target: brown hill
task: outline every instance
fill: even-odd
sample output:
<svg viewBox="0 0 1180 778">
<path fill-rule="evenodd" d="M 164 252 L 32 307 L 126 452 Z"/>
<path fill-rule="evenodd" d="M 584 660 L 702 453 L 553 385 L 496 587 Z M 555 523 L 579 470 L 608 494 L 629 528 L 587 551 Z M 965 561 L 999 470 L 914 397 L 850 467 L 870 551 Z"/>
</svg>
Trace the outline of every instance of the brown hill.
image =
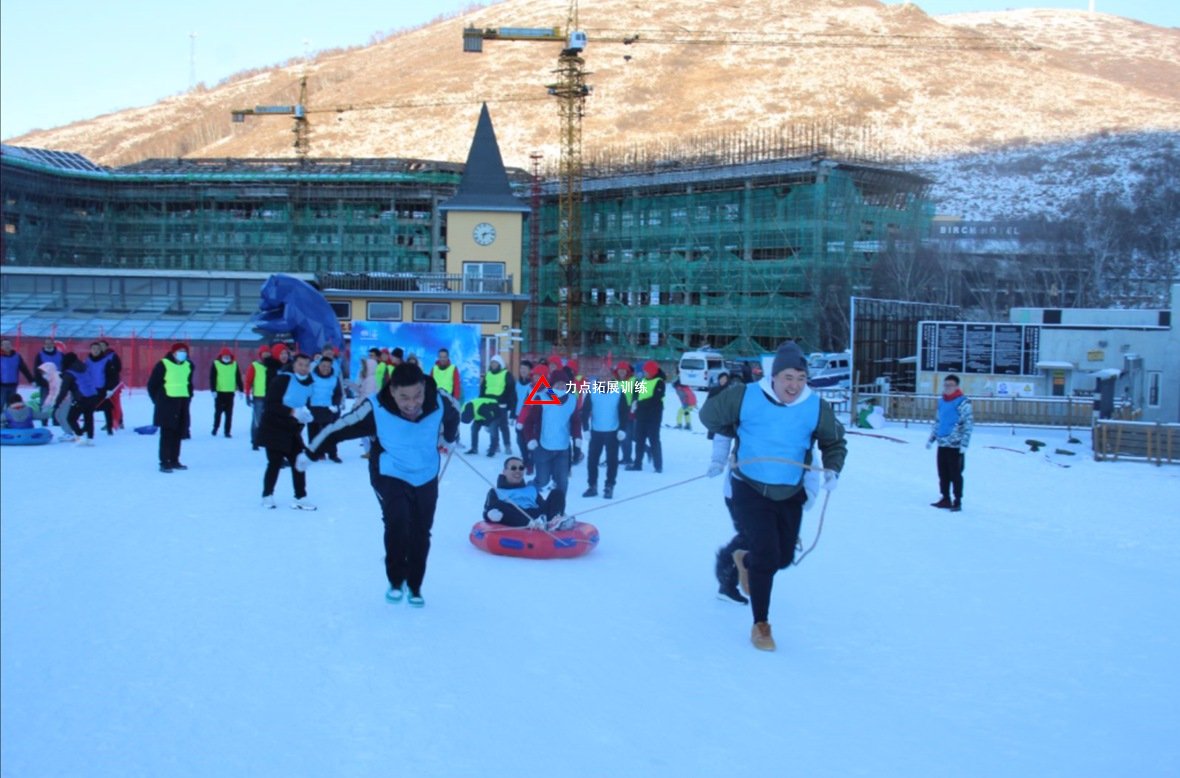
<svg viewBox="0 0 1180 778">
<path fill-rule="evenodd" d="M 1180 30 L 1160 28 L 1108 15 L 1058 10 L 929 17 L 914 6 L 887 6 L 873 0 L 667 0 L 656 5 L 623 0 L 582 0 L 580 25 L 591 33 L 585 59 L 593 89 L 584 124 L 585 150 L 674 142 L 687 136 L 820 123 L 848 128 L 892 155 L 911 157 L 985 149 L 1021 142 L 1058 141 L 1104 131 L 1180 130 Z M 558 151 L 558 115 L 555 102 L 544 97 L 560 46 L 555 43 L 489 41 L 483 54 L 463 54 L 460 34 L 464 26 L 550 26 L 564 23 L 566 0 L 508 0 L 479 10 L 396 35 L 367 47 L 319 55 L 309 64 L 273 68 L 136 108 L 9 140 L 14 144 L 78 151 L 102 164 L 121 165 L 152 157 L 293 157 L 290 117 L 251 117 L 243 124 L 230 123 L 231 108 L 297 102 L 299 74 L 309 75 L 309 108 L 361 105 L 384 107 L 312 114 L 312 157 L 417 157 L 463 161 L 482 100 L 489 103 L 506 163 L 524 168 L 535 149 L 554 160 Z M 699 32 L 729 41 L 718 45 L 650 43 L 672 29 Z M 997 49 L 943 48 L 928 41 L 931 36 L 969 37 L 1001 44 Z M 604 29 L 644 31 L 638 45 L 626 46 Z M 1040 47 L 1037 51 L 1001 45 L 1014 36 Z"/>
</svg>

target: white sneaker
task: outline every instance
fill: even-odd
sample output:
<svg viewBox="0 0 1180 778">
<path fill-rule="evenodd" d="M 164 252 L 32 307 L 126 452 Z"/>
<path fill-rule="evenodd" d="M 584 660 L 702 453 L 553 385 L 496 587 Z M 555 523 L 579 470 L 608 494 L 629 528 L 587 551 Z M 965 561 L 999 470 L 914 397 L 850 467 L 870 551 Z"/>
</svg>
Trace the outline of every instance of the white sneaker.
<svg viewBox="0 0 1180 778">
<path fill-rule="evenodd" d="M 315 505 L 308 502 L 306 498 L 300 498 L 291 503 L 290 508 L 294 510 L 314 511 L 318 509 Z"/>
<path fill-rule="evenodd" d="M 261 507 L 268 509 L 276 509 L 276 504 L 275 499 L 273 495 L 269 495 L 262 498 Z"/>
<path fill-rule="evenodd" d="M 93 440 L 83 436 L 77 438 L 77 445 L 84 447 L 92 447 L 95 445 Z"/>
<path fill-rule="evenodd" d="M 70 433 L 64 433 L 59 436 L 58 440 L 61 442 L 72 442 L 76 441 L 76 437 Z"/>
</svg>

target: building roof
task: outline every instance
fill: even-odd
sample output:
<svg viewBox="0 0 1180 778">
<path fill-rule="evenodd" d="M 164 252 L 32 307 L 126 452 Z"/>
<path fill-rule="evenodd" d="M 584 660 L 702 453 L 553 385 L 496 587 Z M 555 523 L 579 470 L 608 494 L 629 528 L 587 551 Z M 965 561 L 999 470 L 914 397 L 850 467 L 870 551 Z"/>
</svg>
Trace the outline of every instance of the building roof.
<svg viewBox="0 0 1180 778">
<path fill-rule="evenodd" d="M 486 104 L 482 107 L 462 178 L 456 196 L 440 205 L 440 211 L 499 211 L 528 213 L 532 209 L 513 194 Z"/>
</svg>

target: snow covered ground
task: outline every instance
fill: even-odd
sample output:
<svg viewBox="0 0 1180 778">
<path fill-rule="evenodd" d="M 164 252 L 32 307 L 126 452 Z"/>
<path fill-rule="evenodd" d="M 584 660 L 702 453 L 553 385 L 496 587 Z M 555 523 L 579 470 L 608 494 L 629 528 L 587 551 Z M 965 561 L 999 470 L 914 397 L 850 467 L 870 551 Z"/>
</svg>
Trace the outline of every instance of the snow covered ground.
<svg viewBox="0 0 1180 778">
<path fill-rule="evenodd" d="M 780 650 L 768 655 L 750 647 L 748 609 L 714 599 L 713 552 L 731 533 L 717 479 L 702 478 L 628 503 L 624 498 L 703 474 L 710 453 L 704 435 L 664 429 L 665 473 L 621 473 L 611 507 L 583 515 L 602 530 L 600 547 L 578 560 L 534 561 L 495 557 L 477 551 L 466 538 L 500 460 L 454 458 L 445 475 L 421 611 L 385 603 L 379 514 L 356 443 L 344 446 L 344 465 L 318 464 L 308 476 L 316 513 L 259 509 L 263 456 L 250 450 L 244 404 L 232 440 L 210 437 L 211 398 L 204 392 L 195 400 L 193 436 L 181 452 L 189 472 L 156 473 L 156 439 L 125 431 L 88 449 L 69 444 L 1 449 L 0 728 L 2 776 L 720 776 L 1159 776 L 1180 774 L 1180 515 L 1180 468 L 1091 461 L 1088 434 L 1067 467 L 988 445 L 1019 447 L 1031 435 L 1063 447 L 1065 432 L 979 428 L 967 458 L 965 510 L 957 515 L 927 507 L 937 496 L 933 453 L 922 448 L 927 429 L 894 425 L 881 430 L 908 443 L 852 435 L 847 468 L 828 507 L 820 544 L 803 565 L 778 575 L 771 617 Z M 150 403 L 141 391 L 128 399 L 128 427 L 150 423 Z M 609 504 L 579 497 L 586 471 L 577 467 L 573 511 Z M 814 537 L 817 511 L 806 513 L 804 540 Z M 284 472 L 277 495 L 285 506 L 291 482 Z"/>
</svg>

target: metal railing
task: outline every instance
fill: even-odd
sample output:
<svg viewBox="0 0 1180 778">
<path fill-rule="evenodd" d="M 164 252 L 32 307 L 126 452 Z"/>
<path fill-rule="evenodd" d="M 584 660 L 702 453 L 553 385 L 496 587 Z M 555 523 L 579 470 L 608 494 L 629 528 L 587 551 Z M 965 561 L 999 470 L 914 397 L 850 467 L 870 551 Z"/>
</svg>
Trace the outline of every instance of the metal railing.
<svg viewBox="0 0 1180 778">
<path fill-rule="evenodd" d="M 1045 397 L 971 397 L 974 422 L 978 424 L 1041 427 L 1091 427 L 1094 415 L 1093 403 L 1090 399 Z M 913 394 L 869 392 L 857 392 L 852 401 L 858 405 L 869 402 L 883 407 L 886 418 L 895 421 L 929 423 L 936 417 L 938 396 Z"/>
<path fill-rule="evenodd" d="M 513 275 L 502 278 L 493 278 L 441 273 L 321 273 L 316 279 L 323 291 L 394 292 L 403 292 L 409 294 L 425 294 L 450 295 L 465 294 L 501 296 L 514 294 Z"/>
<path fill-rule="evenodd" d="M 1180 463 L 1180 424 L 1173 424 L 1112 420 L 1095 420 L 1092 438 L 1094 457 L 1098 461 L 1127 459 L 1139 461 L 1153 462 L 1157 465 Z"/>
</svg>

